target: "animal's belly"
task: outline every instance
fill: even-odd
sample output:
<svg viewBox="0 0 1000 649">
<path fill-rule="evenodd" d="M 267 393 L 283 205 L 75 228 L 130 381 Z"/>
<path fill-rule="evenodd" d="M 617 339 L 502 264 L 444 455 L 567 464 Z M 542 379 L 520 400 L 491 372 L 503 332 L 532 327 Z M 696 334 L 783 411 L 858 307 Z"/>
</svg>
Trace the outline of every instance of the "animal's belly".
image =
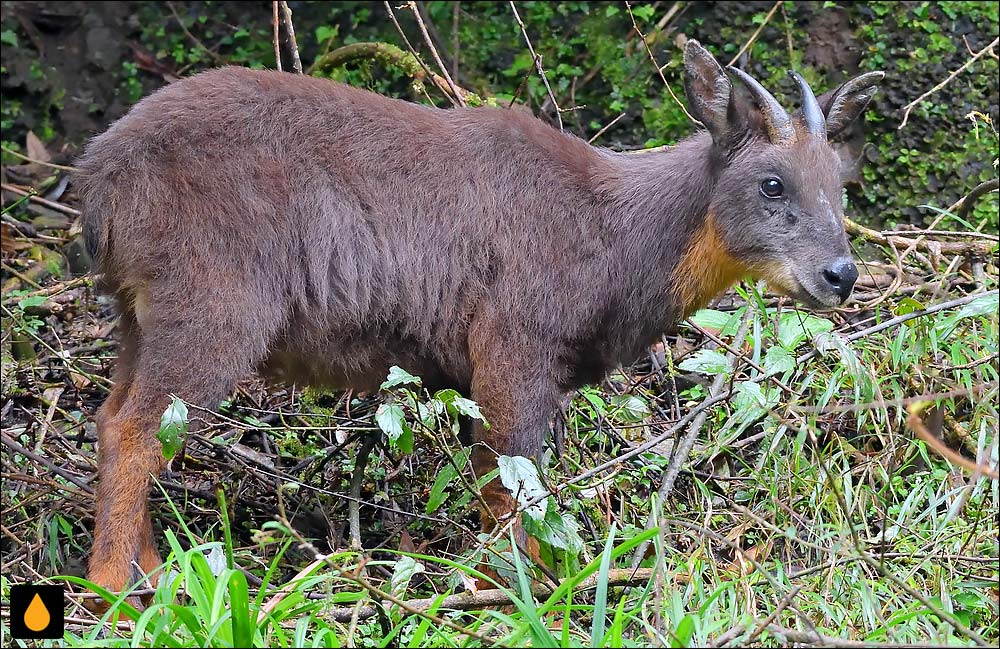
<svg viewBox="0 0 1000 649">
<path fill-rule="evenodd" d="M 395 365 L 421 378 L 424 386 L 433 389 L 452 387 L 466 393 L 469 381 L 456 371 L 446 371 L 434 356 L 418 346 L 395 342 L 367 340 L 326 345 L 304 346 L 300 344 L 285 344 L 273 350 L 259 369 L 262 375 L 284 382 L 333 389 L 353 389 L 363 391 L 376 391 L 385 380 L 391 367 Z"/>
</svg>

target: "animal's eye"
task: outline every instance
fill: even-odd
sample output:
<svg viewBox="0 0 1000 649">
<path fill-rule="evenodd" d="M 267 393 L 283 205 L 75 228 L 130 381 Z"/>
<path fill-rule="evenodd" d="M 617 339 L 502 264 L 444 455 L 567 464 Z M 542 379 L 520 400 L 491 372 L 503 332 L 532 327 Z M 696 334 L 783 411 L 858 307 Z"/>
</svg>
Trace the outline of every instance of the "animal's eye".
<svg viewBox="0 0 1000 649">
<path fill-rule="evenodd" d="M 760 189 L 761 192 L 765 197 L 773 199 L 781 197 L 784 192 L 784 186 L 780 179 L 776 178 L 769 178 L 761 182 Z"/>
</svg>

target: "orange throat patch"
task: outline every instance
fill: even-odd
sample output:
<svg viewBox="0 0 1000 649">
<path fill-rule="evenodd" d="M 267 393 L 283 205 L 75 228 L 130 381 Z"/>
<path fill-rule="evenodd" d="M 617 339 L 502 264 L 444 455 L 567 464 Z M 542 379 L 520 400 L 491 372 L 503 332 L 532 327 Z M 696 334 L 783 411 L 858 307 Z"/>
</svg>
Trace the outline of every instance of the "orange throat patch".
<svg viewBox="0 0 1000 649">
<path fill-rule="evenodd" d="M 714 297 L 722 293 L 734 283 L 749 272 L 748 266 L 729 254 L 715 224 L 712 213 L 706 215 L 704 223 L 693 235 L 687 248 L 673 272 L 673 289 L 683 307 L 683 318 L 703 307 Z"/>
</svg>

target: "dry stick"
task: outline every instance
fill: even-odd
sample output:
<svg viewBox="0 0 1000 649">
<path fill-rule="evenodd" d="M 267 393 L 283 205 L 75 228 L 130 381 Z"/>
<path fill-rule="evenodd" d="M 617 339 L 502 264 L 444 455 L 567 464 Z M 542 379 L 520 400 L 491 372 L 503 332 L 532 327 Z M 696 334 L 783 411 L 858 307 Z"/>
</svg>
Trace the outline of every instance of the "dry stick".
<svg viewBox="0 0 1000 649">
<path fill-rule="evenodd" d="M 910 406 L 907 423 L 917 436 L 925 442 L 930 448 L 953 464 L 960 466 L 973 474 L 973 482 L 981 475 L 996 480 L 1000 480 L 1000 473 L 984 462 L 973 462 L 953 450 L 935 435 L 929 431 L 920 416 L 919 402 Z"/>
<path fill-rule="evenodd" d="M 23 455 L 29 459 L 44 466 L 54 473 L 75 484 L 87 493 L 92 494 L 94 489 L 84 481 L 75 475 L 64 470 L 47 459 L 32 452 L 9 437 L 5 434 L 0 434 L 0 440 L 14 451 Z"/>
<path fill-rule="evenodd" d="M 349 508 L 349 529 L 351 549 L 360 551 L 363 549 L 360 528 L 360 491 L 369 457 L 379 440 L 380 435 L 376 433 L 367 436 L 358 450 L 356 455 L 354 471 L 350 483 L 351 499 L 348 504 Z"/>
<path fill-rule="evenodd" d="M 704 409 L 693 420 L 684 436 L 674 449 L 658 492 L 656 507 L 665 507 L 665 503 L 683 466 L 685 465 L 696 440 L 709 414 L 710 409 Z M 753 308 L 747 308 L 731 349 L 737 350 L 743 345 L 754 310 Z M 714 379 L 709 391 L 710 398 L 719 396 L 722 392 L 727 379 L 727 372 L 721 372 Z M 645 541 L 635 550 L 631 566 L 635 570 L 644 558 L 649 542 Z M 657 522 L 655 507 L 648 517 L 647 528 L 651 527 Z M 660 516 L 660 528 L 661 540 L 666 536 L 665 520 Z M 735 366 L 737 354 L 730 352 L 726 359 Z"/>
<path fill-rule="evenodd" d="M 511 605 L 513 601 L 510 591 L 502 589 L 486 589 L 473 592 L 465 592 L 443 597 L 432 597 L 406 600 L 402 600 L 411 610 L 421 612 L 431 609 L 464 611 Z M 653 569 L 643 569 L 636 571 L 621 569 L 614 569 L 609 571 L 606 584 L 612 587 L 620 587 L 647 583 L 654 575 Z M 341 622 L 347 622 L 354 614 L 354 608 L 343 607 L 333 609 L 329 612 L 334 619 Z M 532 594 L 539 598 L 550 596 L 555 589 L 540 583 L 532 584 Z M 373 606 L 364 606 L 357 614 L 358 619 L 368 619 L 377 615 L 377 608 Z M 579 590 L 595 588 L 598 584 L 598 575 L 592 575 L 578 585 Z"/>
<path fill-rule="evenodd" d="M 932 94 L 941 89 L 955 78 L 959 74 L 969 67 L 985 54 L 990 51 L 1000 43 L 1000 37 L 993 40 L 990 44 L 983 48 L 958 69 L 954 71 L 946 78 L 938 84 L 918 97 L 906 106 L 905 105 L 903 119 L 897 130 L 901 130 L 907 123 L 910 113 L 915 106 Z"/>
<path fill-rule="evenodd" d="M 321 553 L 290 524 L 281 506 L 279 519 L 282 524 L 299 542 L 300 547 L 311 553 L 317 561 L 323 561 L 343 578 L 360 586 L 379 599 L 396 605 L 408 613 L 419 616 L 435 624 L 474 638 L 491 646 L 496 646 L 496 642 L 487 637 L 463 627 L 449 620 L 416 608 L 412 606 L 407 602 L 385 592 L 361 578 L 346 573 L 327 556 Z M 352 610 L 350 615 L 361 615 Z"/>
<path fill-rule="evenodd" d="M 425 72 L 429 78 L 433 79 L 438 76 L 429 69 L 410 42 L 398 21 L 392 7 L 388 1 L 384 1 L 384 5 L 387 12 L 394 25 L 404 42 L 407 48 Z M 458 100 L 438 84 L 437 84 L 453 104 L 457 105 Z"/>
<path fill-rule="evenodd" d="M 208 54 L 215 64 L 220 64 L 224 61 L 218 54 L 209 48 L 186 27 L 181 17 L 176 10 L 172 2 L 168 1 L 166 4 L 184 33 L 189 39 Z"/>
<path fill-rule="evenodd" d="M 452 28 L 452 66 L 453 64 L 452 74 L 455 79 L 459 78 L 459 66 L 460 44 L 459 31 L 460 1 L 456 0 L 453 3 Z"/>
<path fill-rule="evenodd" d="M 743 45 L 729 63 L 729 66 L 734 66 L 739 59 L 754 43 L 757 38 L 770 21 L 776 11 L 782 4 L 782 0 L 777 0 L 762 22 L 751 36 L 749 40 Z"/>
<path fill-rule="evenodd" d="M 806 644 L 848 649 L 880 648 L 905 649 L 909 648 L 916 649 L 943 649 L 946 645 L 931 643 L 887 642 L 881 642 L 846 640 L 820 634 L 814 631 L 802 631 L 786 628 L 773 623 L 766 626 L 768 633 L 779 638 L 784 642 L 790 644 Z"/>
<path fill-rule="evenodd" d="M 619 121 L 627 115 L 627 112 L 623 112 L 605 125 L 599 130 L 588 140 L 588 144 L 591 144 L 611 128 Z"/>
<path fill-rule="evenodd" d="M 283 21 L 288 35 L 288 39 L 293 59 L 293 68 L 297 74 L 303 74 L 303 70 L 300 58 L 292 20 L 292 12 L 287 2 L 281 0 L 280 5 L 282 11 L 284 20 Z"/>
<path fill-rule="evenodd" d="M 7 183 L 0 183 L 0 188 L 22 196 L 27 196 L 30 201 L 38 203 L 57 211 L 73 216 L 81 216 L 80 211 L 62 204 L 49 200 L 37 195 L 33 189 L 29 190 L 24 190 Z"/>
<path fill-rule="evenodd" d="M 995 191 L 1000 187 L 1000 179 L 995 178 L 979 184 L 962 199 L 961 199 L 957 215 L 959 219 L 964 220 L 967 218 L 969 212 L 977 200 L 983 195 L 990 192 Z"/>
<path fill-rule="evenodd" d="M 520 17 L 513 0 L 509 0 L 509 4 L 533 59 L 535 67 L 541 78 L 548 94 L 549 99 L 554 106 L 560 131 L 564 130 L 561 115 L 562 110 L 559 106 L 548 81 L 539 56 L 535 51 L 526 31 L 526 27 Z"/>
<path fill-rule="evenodd" d="M 60 170 L 73 172 L 77 170 L 75 167 L 57 164 L 41 160 L 35 159 L 13 150 L 5 146 L 0 145 L 0 149 L 4 152 L 31 163 L 40 165 Z"/>
<path fill-rule="evenodd" d="M 415 2 L 411 0 L 407 4 L 414 16 L 426 43 L 436 63 L 441 70 L 446 81 L 454 97 L 460 106 L 464 107 L 466 104 L 459 90 L 441 59 L 429 35 L 424 22 L 419 12 Z"/>
<path fill-rule="evenodd" d="M 640 38 L 646 50 L 648 56 L 654 66 L 669 94 L 692 122 L 697 125 L 702 125 L 702 123 L 691 115 L 688 111 L 684 103 L 680 101 L 667 81 L 648 44 L 646 37 L 640 29 L 635 19 L 630 3 L 626 1 L 625 4 L 633 25 L 633 29 Z"/>
<path fill-rule="evenodd" d="M 280 50 L 279 19 L 279 1 L 277 0 L 272 1 L 273 11 L 273 43 L 276 62 L 276 71 L 282 71 L 282 67 Z"/>
</svg>

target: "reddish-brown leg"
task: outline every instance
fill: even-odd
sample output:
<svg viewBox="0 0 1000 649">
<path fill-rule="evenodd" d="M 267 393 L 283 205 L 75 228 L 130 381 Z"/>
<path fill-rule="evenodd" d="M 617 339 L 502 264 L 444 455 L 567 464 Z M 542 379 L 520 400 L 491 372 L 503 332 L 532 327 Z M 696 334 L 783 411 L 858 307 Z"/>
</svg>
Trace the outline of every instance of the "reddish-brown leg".
<svg viewBox="0 0 1000 649">
<path fill-rule="evenodd" d="M 173 394 L 197 406 L 212 408 L 230 391 L 237 380 L 249 374 L 266 353 L 268 343 L 278 330 L 278 317 L 269 317 L 234 289 L 223 303 L 211 296 L 186 295 L 170 304 L 149 304 L 149 312 L 140 324 L 130 381 L 122 382 L 110 398 L 111 404 L 101 409 L 98 453 L 99 481 L 96 497 L 94 542 L 87 573 L 92 581 L 114 592 L 129 588 L 161 563 L 154 539 L 147 501 L 152 482 L 166 466 L 161 445 L 156 436 L 161 416 Z M 166 314 L 169 319 L 158 320 L 154 314 Z"/>
</svg>

